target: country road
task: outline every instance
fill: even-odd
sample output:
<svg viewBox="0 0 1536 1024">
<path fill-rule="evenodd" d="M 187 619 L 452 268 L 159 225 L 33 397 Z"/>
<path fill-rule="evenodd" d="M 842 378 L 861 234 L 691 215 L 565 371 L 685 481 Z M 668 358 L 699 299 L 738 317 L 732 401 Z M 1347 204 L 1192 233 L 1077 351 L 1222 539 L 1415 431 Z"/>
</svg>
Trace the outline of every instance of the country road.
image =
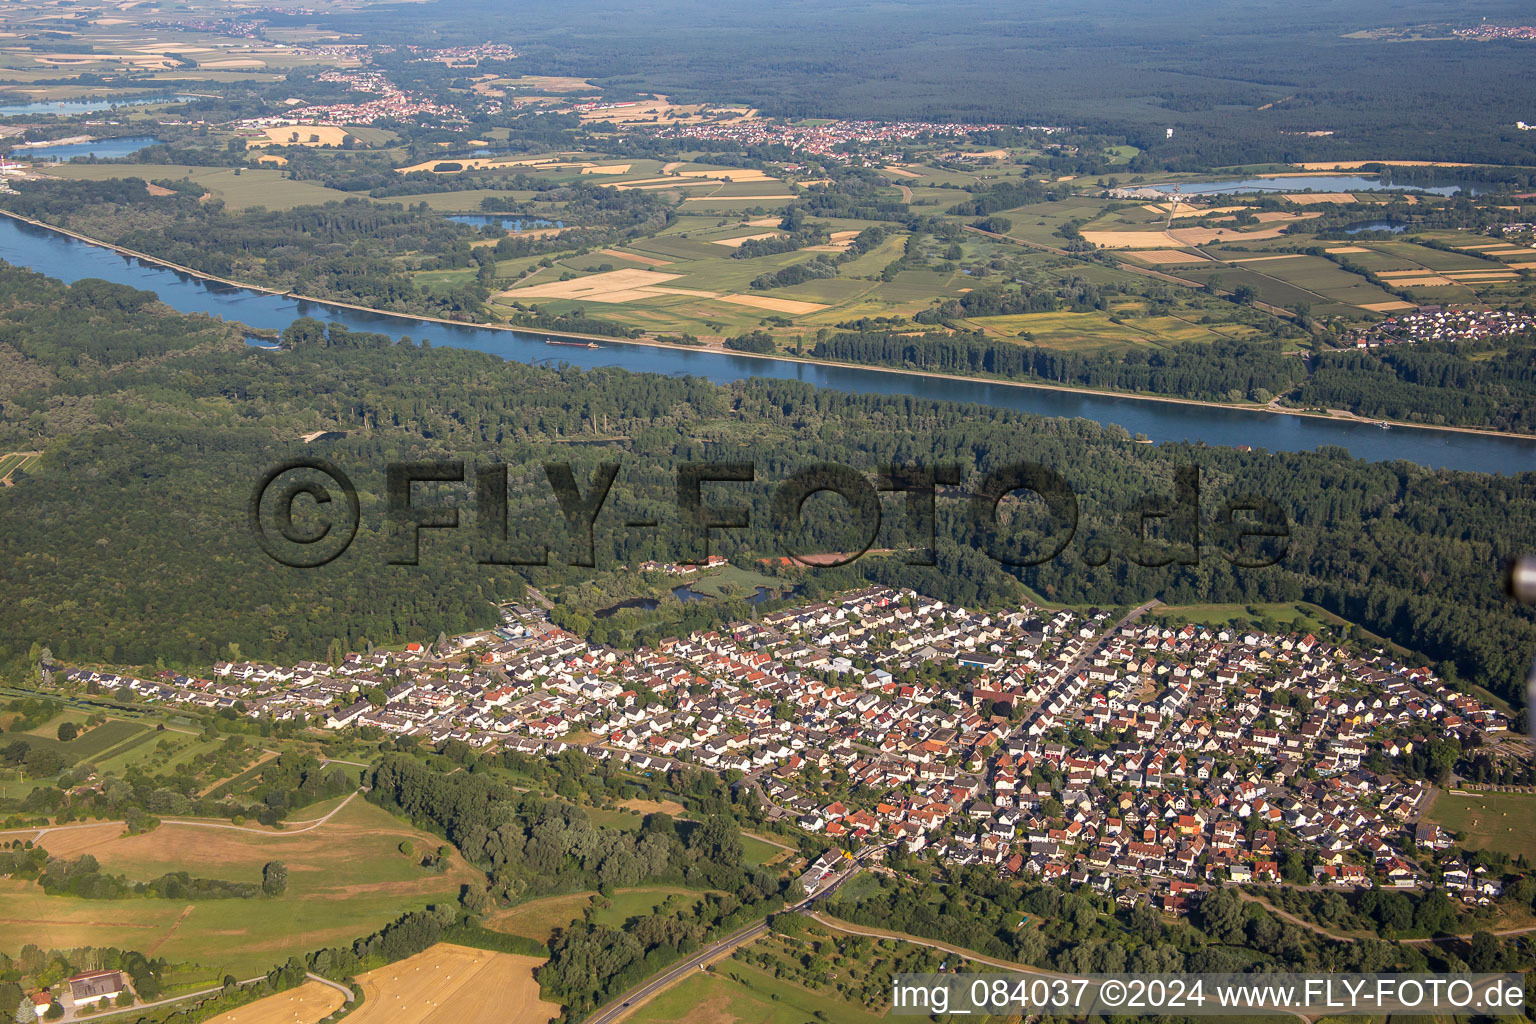
<svg viewBox="0 0 1536 1024">
<path fill-rule="evenodd" d="M 160 827 L 169 825 L 230 830 L 276 838 L 282 838 L 306 833 L 322 826 L 343 809 L 362 791 L 358 790 L 347 796 L 342 802 L 321 818 L 299 823 L 302 827 L 279 830 L 241 826 L 210 821 L 169 818 L 161 820 Z M 50 833 L 125 824 L 121 821 L 95 821 L 77 824 L 45 826 L 20 829 L 0 830 L 0 836 L 31 834 L 35 843 Z"/>
<path fill-rule="evenodd" d="M 583 1024 L 610 1024 L 625 1016 L 639 1003 L 655 995 L 695 971 L 700 970 L 709 962 L 719 958 L 767 933 L 769 925 L 764 921 L 740 930 L 700 950 L 661 974 L 622 995 L 594 1013 Z M 828 898 L 864 866 L 857 858 L 852 865 L 830 885 L 797 904 L 785 908 L 785 912 L 803 910 L 817 901 Z M 883 847 L 869 847 L 860 856 L 865 856 Z"/>
</svg>

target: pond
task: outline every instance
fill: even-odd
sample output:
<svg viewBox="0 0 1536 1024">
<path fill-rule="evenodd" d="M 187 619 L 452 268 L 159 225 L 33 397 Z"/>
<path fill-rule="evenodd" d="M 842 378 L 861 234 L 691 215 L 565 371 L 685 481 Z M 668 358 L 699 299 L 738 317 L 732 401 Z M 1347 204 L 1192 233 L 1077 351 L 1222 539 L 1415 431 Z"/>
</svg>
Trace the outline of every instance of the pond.
<svg viewBox="0 0 1536 1024">
<path fill-rule="evenodd" d="M 535 218 L 522 218 L 506 216 L 481 214 L 454 214 L 447 217 L 450 221 L 477 226 L 498 225 L 512 232 L 517 232 L 552 227 L 560 228 L 565 226 L 563 221 L 553 221 Z"/>
<path fill-rule="evenodd" d="M 1249 193 L 1286 193 L 1310 191 L 1327 192 L 1393 191 L 1412 191 L 1448 195 L 1461 191 L 1475 195 L 1482 190 L 1475 186 L 1458 183 L 1427 185 L 1396 183 L 1384 184 L 1378 178 L 1359 175 L 1305 175 L 1307 176 L 1261 177 L 1212 182 L 1171 183 L 1143 186 L 1169 195 L 1176 194 L 1190 196 Z"/>
<path fill-rule="evenodd" d="M 1381 232 L 1401 233 L 1407 229 L 1408 225 L 1395 223 L 1388 221 L 1375 221 L 1357 225 L 1344 229 L 1344 234 L 1353 235 L 1369 232 Z"/>
<path fill-rule="evenodd" d="M 148 146 L 156 145 L 164 141 L 154 136 L 129 136 L 123 137 L 43 146 L 21 147 L 14 150 L 11 155 L 14 159 L 34 161 L 56 160 L 66 161 L 76 157 L 93 157 L 105 159 L 124 157 Z"/>
<path fill-rule="evenodd" d="M 42 100 L 16 104 L 0 105 L 0 116 L 8 117 L 41 114 L 54 114 L 62 116 L 94 112 L 124 106 L 184 101 L 195 98 L 190 96 L 178 94 L 171 96 L 139 97 L 135 98 L 108 97 L 76 100 Z"/>
</svg>

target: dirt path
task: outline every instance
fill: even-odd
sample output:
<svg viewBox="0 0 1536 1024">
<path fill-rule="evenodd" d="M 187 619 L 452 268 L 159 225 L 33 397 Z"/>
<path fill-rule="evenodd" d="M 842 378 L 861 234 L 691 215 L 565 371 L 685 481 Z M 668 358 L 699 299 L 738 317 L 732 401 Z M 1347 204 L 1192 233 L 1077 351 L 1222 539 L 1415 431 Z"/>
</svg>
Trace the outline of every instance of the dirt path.
<svg viewBox="0 0 1536 1024">
<path fill-rule="evenodd" d="M 1239 889 L 1237 894 L 1245 901 L 1259 904 L 1270 912 L 1286 921 L 1336 941 L 1352 942 L 1370 936 L 1334 932 L 1279 908 L 1262 898 Z M 1396 940 L 1405 945 L 1422 945 L 1432 943 L 1470 940 L 1474 933 L 1458 933 L 1450 935 Z M 1514 928 L 1495 930 L 1490 933 L 1498 938 L 1536 932 L 1536 924 Z"/>
<path fill-rule="evenodd" d="M 222 829 L 278 838 L 303 834 L 318 828 L 326 823 L 349 804 L 359 794 L 360 790 L 351 794 L 323 817 L 300 823 L 303 827 L 280 830 L 257 828 L 201 820 L 163 819 L 160 826 L 178 826 Z M 121 821 L 100 821 L 83 824 L 71 825 L 53 825 L 0 831 L 0 836 L 8 835 L 31 834 L 35 843 L 50 832 L 65 831 L 87 828 L 99 828 L 109 825 L 123 825 Z"/>
<path fill-rule="evenodd" d="M 152 957 L 174 934 L 195 909 L 195 905 L 188 904 L 164 933 L 146 950 L 146 955 Z"/>
</svg>

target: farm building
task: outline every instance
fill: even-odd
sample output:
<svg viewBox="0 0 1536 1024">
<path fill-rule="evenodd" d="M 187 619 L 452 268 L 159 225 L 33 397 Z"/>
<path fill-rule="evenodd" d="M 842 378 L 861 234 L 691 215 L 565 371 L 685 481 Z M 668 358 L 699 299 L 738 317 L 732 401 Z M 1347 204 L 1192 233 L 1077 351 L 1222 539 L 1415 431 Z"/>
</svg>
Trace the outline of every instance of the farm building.
<svg viewBox="0 0 1536 1024">
<path fill-rule="evenodd" d="M 80 974 L 67 979 L 73 1003 L 77 1007 L 96 1004 L 103 1000 L 113 999 L 124 990 L 125 986 L 122 973 L 117 970 L 98 970 Z"/>
</svg>

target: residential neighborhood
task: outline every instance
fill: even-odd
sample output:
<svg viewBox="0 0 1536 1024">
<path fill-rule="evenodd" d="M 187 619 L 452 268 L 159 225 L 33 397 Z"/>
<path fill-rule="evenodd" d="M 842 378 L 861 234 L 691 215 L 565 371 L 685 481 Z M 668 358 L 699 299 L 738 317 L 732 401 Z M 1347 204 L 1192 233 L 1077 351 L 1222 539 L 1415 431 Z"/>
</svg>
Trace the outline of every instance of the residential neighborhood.
<svg viewBox="0 0 1536 1024">
<path fill-rule="evenodd" d="M 1433 740 L 1451 737 L 1517 758 L 1499 745 L 1510 725 L 1500 712 L 1442 682 L 1431 670 L 1306 636 L 1141 620 L 1151 604 L 1123 616 L 1027 606 L 1001 613 L 972 612 L 904 589 L 869 587 L 628 652 L 596 646 L 553 625 L 541 610 L 509 604 L 497 629 L 289 667 L 221 661 L 207 680 L 169 673 L 147 680 L 76 668 L 66 678 L 148 700 L 402 736 L 545 756 L 578 746 L 592 757 L 647 774 L 701 766 L 753 790 L 771 815 L 853 851 L 879 843 L 955 866 L 982 865 L 1005 877 L 1032 877 L 1155 899 L 1165 912 L 1183 913 L 1213 884 L 1286 882 L 1344 888 L 1445 886 L 1469 904 L 1496 898 L 1499 885 L 1459 864 L 1433 880 L 1417 855 L 1451 847 L 1452 836 L 1421 820 L 1432 786 L 1396 767 Z"/>
</svg>

